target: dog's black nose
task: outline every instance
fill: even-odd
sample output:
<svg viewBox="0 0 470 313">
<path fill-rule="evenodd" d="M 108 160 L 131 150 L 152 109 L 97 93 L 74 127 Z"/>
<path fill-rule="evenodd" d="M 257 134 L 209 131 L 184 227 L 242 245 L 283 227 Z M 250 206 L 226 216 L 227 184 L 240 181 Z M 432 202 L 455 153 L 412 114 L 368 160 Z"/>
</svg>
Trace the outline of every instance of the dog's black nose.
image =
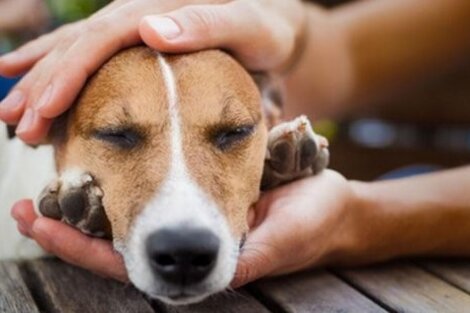
<svg viewBox="0 0 470 313">
<path fill-rule="evenodd" d="M 165 229 L 157 231 L 149 236 L 146 243 L 146 247 L 151 266 L 155 273 L 168 282 L 185 285 L 200 282 L 210 274 L 216 263 L 220 242 L 218 238 L 211 232 L 207 230 L 197 229 L 179 229 Z"/>
</svg>

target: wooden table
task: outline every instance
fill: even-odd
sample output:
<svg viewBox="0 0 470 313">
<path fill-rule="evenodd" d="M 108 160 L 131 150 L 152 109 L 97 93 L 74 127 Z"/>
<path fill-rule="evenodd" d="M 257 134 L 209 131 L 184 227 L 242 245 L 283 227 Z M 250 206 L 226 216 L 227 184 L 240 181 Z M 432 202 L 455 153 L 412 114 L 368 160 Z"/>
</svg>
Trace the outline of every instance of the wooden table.
<svg viewBox="0 0 470 313">
<path fill-rule="evenodd" d="M 231 291 L 215 296 L 200 304 L 187 307 L 170 307 L 147 299 L 130 285 L 125 285 L 98 277 L 88 272 L 63 263 L 55 259 L 45 259 L 24 263 L 5 262 L 0 264 L 0 312 L 26 312 L 30 313 L 47 312 L 85 313 L 89 312 L 106 313 L 135 312 L 144 313 L 151 312 L 186 313 L 209 312 L 274 313 L 293 312 L 357 312 L 361 313 L 374 312 L 470 312 L 470 261 L 413 261 L 394 263 L 353 270 L 326 270 L 305 272 L 284 277 L 260 281 L 241 290 Z"/>
</svg>

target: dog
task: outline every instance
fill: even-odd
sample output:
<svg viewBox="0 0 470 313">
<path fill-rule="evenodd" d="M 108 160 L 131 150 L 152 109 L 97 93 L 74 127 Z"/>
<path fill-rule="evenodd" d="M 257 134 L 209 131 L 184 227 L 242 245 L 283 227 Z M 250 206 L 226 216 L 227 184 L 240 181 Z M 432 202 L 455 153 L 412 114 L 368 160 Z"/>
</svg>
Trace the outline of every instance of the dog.
<svg viewBox="0 0 470 313">
<path fill-rule="evenodd" d="M 270 189 L 292 180 L 321 172 L 328 164 L 329 155 L 326 139 L 314 133 L 307 118 L 302 116 L 292 121 L 273 125 L 277 119 L 272 100 L 262 83 L 257 84 L 251 75 L 235 60 L 223 51 L 213 50 L 180 55 L 164 55 L 145 47 L 134 47 L 121 52 L 112 58 L 90 79 L 73 107 L 55 122 L 49 136 L 49 146 L 34 149 L 21 144 L 18 139 L 7 141 L 5 132 L 0 136 L 1 157 L 0 162 L 2 211 L 8 211 L 14 200 L 26 197 L 36 198 L 40 214 L 65 222 L 92 236 L 112 238 L 114 247 L 123 257 L 130 281 L 140 290 L 149 296 L 174 305 L 194 303 L 227 288 L 234 276 L 238 257 L 248 231 L 247 214 L 259 197 L 261 189 Z M 38 255 L 31 247 L 20 249 L 20 240 L 2 236 L 2 257 L 34 257 Z M 12 225 L 1 230 L 16 233 Z M 9 249 L 3 238 L 9 238 Z M 2 215 L 2 221 L 12 220 Z"/>
</svg>

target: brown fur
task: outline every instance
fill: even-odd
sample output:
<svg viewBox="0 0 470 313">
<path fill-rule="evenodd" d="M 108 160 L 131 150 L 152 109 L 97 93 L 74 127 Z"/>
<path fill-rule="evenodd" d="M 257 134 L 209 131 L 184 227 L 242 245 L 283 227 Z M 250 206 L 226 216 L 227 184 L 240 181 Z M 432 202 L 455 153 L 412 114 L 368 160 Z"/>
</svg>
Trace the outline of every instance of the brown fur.
<svg viewBox="0 0 470 313">
<path fill-rule="evenodd" d="M 114 238 L 125 239 L 133 221 L 148 201 L 155 195 L 169 170 L 170 158 L 169 144 L 170 136 L 167 93 L 155 53 L 147 48 L 140 47 L 127 50 L 112 58 L 88 83 L 74 109 L 70 112 L 67 124 L 67 135 L 61 145 L 56 143 L 57 161 L 59 171 L 74 167 L 90 172 L 97 180 L 104 192 L 103 203 L 112 226 Z M 189 55 L 165 57 L 173 71 L 177 82 L 178 104 L 182 127 L 184 153 L 187 166 L 192 177 L 223 209 L 233 233 L 238 237 L 247 229 L 247 210 L 258 198 L 267 138 L 267 131 L 262 114 L 260 94 L 252 79 L 240 65 L 225 53 L 218 51 L 207 51 Z M 93 137 L 94 131 L 105 127 L 122 125 L 131 127 L 139 131 L 143 139 L 139 145 L 130 150 L 122 150 Z M 220 127 L 244 125 L 253 123 L 257 128 L 250 137 L 224 152 L 214 146 L 211 134 Z"/>
</svg>

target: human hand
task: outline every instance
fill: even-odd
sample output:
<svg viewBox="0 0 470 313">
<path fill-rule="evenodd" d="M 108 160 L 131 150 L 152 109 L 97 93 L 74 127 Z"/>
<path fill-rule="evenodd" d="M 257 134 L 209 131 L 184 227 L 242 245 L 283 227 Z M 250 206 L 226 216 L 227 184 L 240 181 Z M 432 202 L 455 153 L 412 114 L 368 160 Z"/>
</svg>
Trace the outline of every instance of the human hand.
<svg viewBox="0 0 470 313">
<path fill-rule="evenodd" d="M 20 138 L 29 143 L 37 143 L 46 135 L 52 120 L 70 107 L 86 81 L 106 60 L 122 48 L 138 44 L 142 38 L 145 43 L 159 51 L 170 52 L 186 52 L 208 48 L 223 48 L 230 51 L 236 57 L 250 70 L 281 70 L 290 63 L 295 50 L 296 42 L 305 19 L 303 6 L 300 0 L 259 0 L 255 1 L 239 0 L 163 0 L 117 0 L 87 19 L 76 23 L 64 26 L 27 44 L 15 51 L 0 58 L 0 75 L 13 76 L 28 72 L 0 105 L 0 119 L 11 124 L 18 124 L 17 133 Z"/>
<path fill-rule="evenodd" d="M 339 174 L 330 170 L 325 170 L 319 175 L 292 183 L 264 194 L 258 203 L 256 209 L 256 218 L 250 218 L 252 224 L 256 225 L 249 235 L 238 262 L 238 268 L 232 286 L 237 287 L 262 277 L 287 273 L 313 266 L 337 261 L 345 251 L 356 245 L 354 233 L 358 217 L 354 212 L 354 196 L 348 182 Z M 77 230 L 63 223 L 36 215 L 31 201 L 25 200 L 17 203 L 12 210 L 12 216 L 18 221 L 18 230 L 24 235 L 34 240 L 45 250 L 68 262 L 96 273 L 122 281 L 127 281 L 127 275 L 121 256 L 113 250 L 111 242 L 86 236 Z"/>
<path fill-rule="evenodd" d="M 255 224 L 259 224 L 249 234 L 245 245 L 239 258 L 237 273 L 231 286 L 238 287 L 257 279 L 266 276 L 285 274 L 310 267 L 338 262 L 342 263 L 344 254 L 349 253 L 358 246 L 356 230 L 360 220 L 355 208 L 354 193 L 347 180 L 335 171 L 325 170 L 321 174 L 289 184 L 264 194 L 258 203 L 256 209 L 257 218 Z"/>
<path fill-rule="evenodd" d="M 86 235 L 66 224 L 58 221 L 43 217 L 38 217 L 34 211 L 32 202 L 27 200 L 17 202 L 10 213 L 17 222 L 17 227 L 21 234 L 34 240 L 46 251 L 58 257 L 67 262 L 89 270 L 102 276 L 112 278 L 124 282 L 128 281 L 127 273 L 121 255 L 114 250 L 110 241 L 91 237 Z"/>
</svg>

